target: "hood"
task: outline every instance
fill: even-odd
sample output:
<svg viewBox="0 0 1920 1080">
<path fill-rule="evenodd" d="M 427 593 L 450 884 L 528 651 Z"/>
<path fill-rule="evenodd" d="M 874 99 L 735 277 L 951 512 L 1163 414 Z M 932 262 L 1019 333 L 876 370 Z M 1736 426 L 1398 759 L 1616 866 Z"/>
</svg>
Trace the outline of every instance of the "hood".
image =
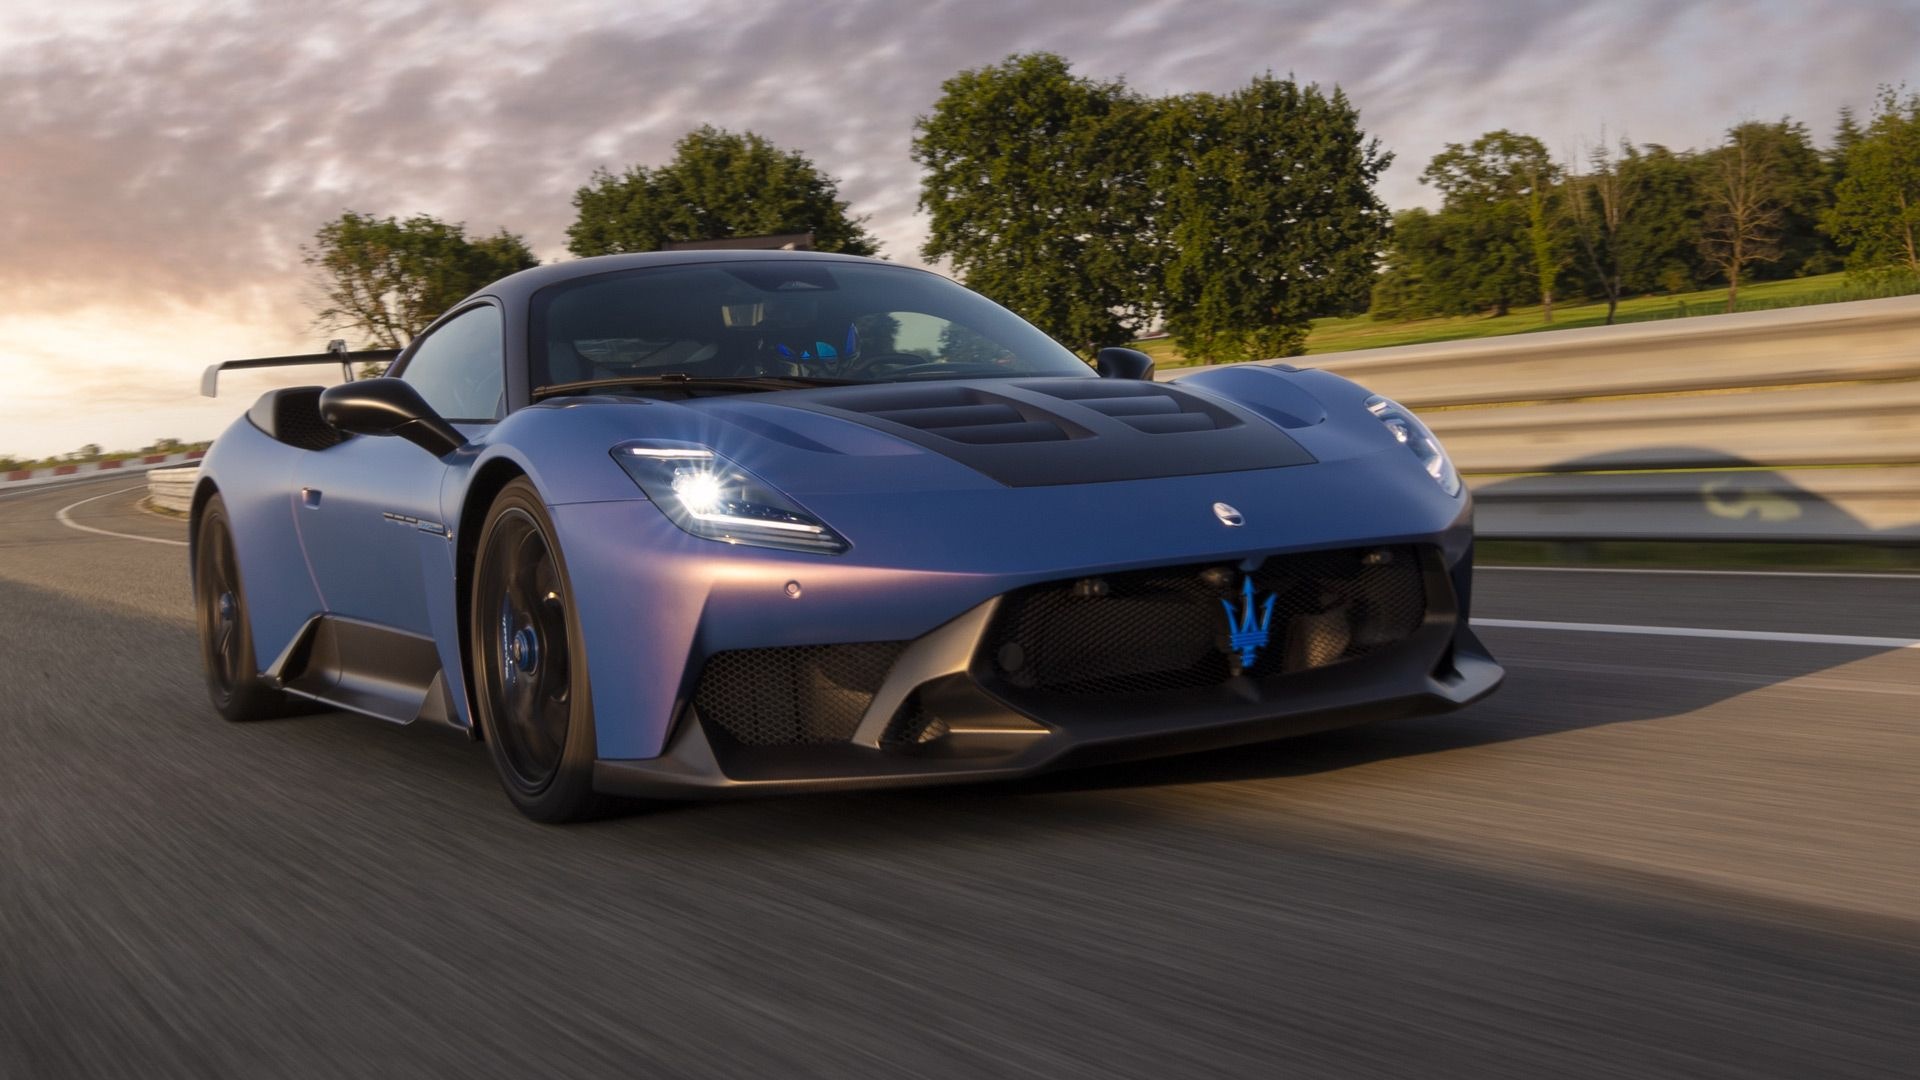
<svg viewBox="0 0 1920 1080">
<path fill-rule="evenodd" d="M 695 399 L 680 406 L 793 448 L 881 457 L 936 456 L 999 486 L 1018 488 L 1151 479 L 1287 467 L 1312 463 L 1316 458 L 1276 424 L 1229 401 L 1157 383 L 1071 378 L 1040 378 L 937 383 L 898 383 L 825 388 L 746 397 Z M 784 462 L 755 455 L 746 464 L 773 481 L 806 491 L 819 477 L 793 477 Z"/>
<path fill-rule="evenodd" d="M 1162 383 L 1072 377 L 873 384 L 669 400 L 610 394 L 558 399 L 518 411 L 480 437 L 514 451 L 556 503 L 626 497 L 633 487 L 623 471 L 580 468 L 623 441 L 648 437 L 706 444 L 790 495 L 997 491 L 1257 473 L 1349 459 L 1392 447 L 1391 435 L 1364 411 L 1365 390 L 1330 373 L 1241 364 Z"/>
<path fill-rule="evenodd" d="M 1197 373 L 1174 385 L 1091 379 L 1016 379 L 848 386 L 668 401 L 622 396 L 570 398 L 518 411 L 484 437 L 512 450 L 554 504 L 632 500 L 643 496 L 608 451 L 633 438 L 675 440 L 708 445 L 821 516 L 851 541 L 865 564 L 1047 573 L 1069 565 L 1142 565 L 1259 551 L 1433 534 L 1465 519 L 1468 501 L 1447 496 L 1364 407 L 1365 390 L 1335 375 L 1243 365 L 1240 370 Z M 1245 526 L 1228 528 L 1215 503 L 1243 513 Z"/>
</svg>

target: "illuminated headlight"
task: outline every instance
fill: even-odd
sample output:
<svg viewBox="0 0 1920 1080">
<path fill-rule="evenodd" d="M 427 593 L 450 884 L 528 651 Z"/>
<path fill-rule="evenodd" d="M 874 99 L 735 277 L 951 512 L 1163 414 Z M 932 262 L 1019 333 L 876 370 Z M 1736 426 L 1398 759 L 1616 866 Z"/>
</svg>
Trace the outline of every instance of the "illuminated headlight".
<svg viewBox="0 0 1920 1080">
<path fill-rule="evenodd" d="M 1366 409 L 1382 422 L 1400 443 L 1408 448 L 1420 462 L 1425 471 L 1451 496 L 1458 496 L 1462 487 L 1461 478 L 1437 438 L 1411 411 L 1386 397 L 1375 395 L 1365 401 Z"/>
<path fill-rule="evenodd" d="M 846 540 L 796 503 L 712 449 L 695 444 L 648 441 L 623 444 L 613 449 L 612 456 L 671 521 L 692 535 L 728 543 L 837 554 L 849 548 Z"/>
</svg>

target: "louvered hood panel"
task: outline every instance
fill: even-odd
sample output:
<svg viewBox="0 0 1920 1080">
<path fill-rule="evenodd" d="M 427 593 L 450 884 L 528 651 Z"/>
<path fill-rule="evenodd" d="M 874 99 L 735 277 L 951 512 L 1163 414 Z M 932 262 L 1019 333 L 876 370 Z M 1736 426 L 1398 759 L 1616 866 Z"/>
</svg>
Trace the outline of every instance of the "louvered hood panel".
<svg viewBox="0 0 1920 1080">
<path fill-rule="evenodd" d="M 1265 469 L 1311 463 L 1315 459 L 1287 434 L 1255 415 L 1223 401 L 1155 383 L 1093 379 L 1057 378 L 992 380 L 939 384 L 900 383 L 790 392 L 780 395 L 777 403 L 855 422 L 909 441 L 965 465 L 1005 485 L 1016 487 L 1120 481 Z"/>
</svg>

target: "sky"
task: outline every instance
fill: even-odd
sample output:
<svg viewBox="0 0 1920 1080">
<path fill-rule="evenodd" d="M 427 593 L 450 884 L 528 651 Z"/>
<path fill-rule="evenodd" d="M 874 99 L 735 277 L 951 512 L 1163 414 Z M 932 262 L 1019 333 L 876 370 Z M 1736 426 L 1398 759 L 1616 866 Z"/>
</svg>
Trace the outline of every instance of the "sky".
<svg viewBox="0 0 1920 1080">
<path fill-rule="evenodd" d="M 218 401 L 197 398 L 197 372 L 214 360 L 319 350 L 328 335 L 312 327 L 313 282 L 299 255 L 317 226 L 348 208 L 379 215 L 430 212 L 484 234 L 503 227 L 525 235 L 543 259 L 562 259 L 572 194 L 596 168 L 662 163 L 678 137 L 703 123 L 755 131 L 805 153 L 833 176 L 890 258 L 917 264 L 925 230 L 909 148 L 914 123 L 952 73 L 1036 48 L 1062 53 L 1085 75 L 1123 78 L 1146 94 L 1231 89 L 1264 70 L 1347 91 L 1366 129 L 1398 157 L 1379 187 L 1390 207 L 1432 204 L 1417 174 L 1441 147 L 1502 126 L 1540 136 L 1563 159 L 1604 136 L 1683 147 L 1712 145 L 1733 122 L 1793 115 L 1826 142 L 1842 104 L 1866 112 L 1879 83 L 1920 84 L 1920 0 L 1321 0 L 790 0 L 763 2 L 312 0 L 64 0 L 0 5 L 0 454 L 38 457 L 91 443 L 132 448 L 162 437 L 209 439 L 244 409 L 268 377 L 235 377 Z"/>
</svg>

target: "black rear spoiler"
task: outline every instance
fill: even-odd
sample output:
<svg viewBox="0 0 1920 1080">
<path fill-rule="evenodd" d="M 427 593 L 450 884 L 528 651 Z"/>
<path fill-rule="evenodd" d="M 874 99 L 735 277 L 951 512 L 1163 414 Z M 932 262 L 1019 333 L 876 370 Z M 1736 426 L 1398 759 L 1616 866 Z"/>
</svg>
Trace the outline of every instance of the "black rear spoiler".
<svg viewBox="0 0 1920 1080">
<path fill-rule="evenodd" d="M 334 339 L 325 353 L 236 360 L 214 364 L 205 369 L 201 382 L 201 394 L 207 397 L 216 397 L 219 374 L 224 371 L 284 366 L 319 364 L 339 364 L 342 370 L 344 381 L 353 381 L 354 363 L 392 362 L 399 354 L 400 350 L 372 350 L 348 351 L 344 340 Z"/>
</svg>

